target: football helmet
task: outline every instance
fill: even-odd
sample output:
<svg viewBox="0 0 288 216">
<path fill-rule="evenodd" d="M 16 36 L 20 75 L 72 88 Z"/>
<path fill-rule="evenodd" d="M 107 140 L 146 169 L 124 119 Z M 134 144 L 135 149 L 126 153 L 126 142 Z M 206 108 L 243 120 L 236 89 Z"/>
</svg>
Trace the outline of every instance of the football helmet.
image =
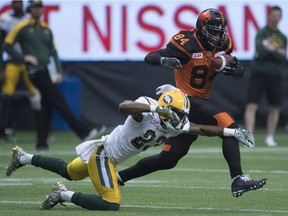
<svg viewBox="0 0 288 216">
<path fill-rule="evenodd" d="M 199 16 L 198 17 L 196 24 L 196 28 L 198 35 L 198 37 L 205 48 L 209 49 L 207 50 L 212 50 L 216 48 L 222 48 L 224 45 L 227 39 L 227 22 L 226 18 L 223 13 L 222 13 L 216 9 L 212 8 L 210 8 L 201 12 Z"/>
<path fill-rule="evenodd" d="M 171 126 L 177 130 L 182 129 L 188 120 L 187 116 L 188 116 L 190 109 L 190 102 L 189 98 L 185 94 L 178 90 L 168 90 L 170 91 L 165 91 L 160 97 L 158 100 L 158 105 L 159 107 L 170 108 L 172 112 L 174 112 L 175 116 L 177 116 L 177 120 L 176 123 L 174 118 L 173 122 L 171 119 L 165 119 L 160 117 L 166 126 L 167 128 L 171 128 Z"/>
</svg>

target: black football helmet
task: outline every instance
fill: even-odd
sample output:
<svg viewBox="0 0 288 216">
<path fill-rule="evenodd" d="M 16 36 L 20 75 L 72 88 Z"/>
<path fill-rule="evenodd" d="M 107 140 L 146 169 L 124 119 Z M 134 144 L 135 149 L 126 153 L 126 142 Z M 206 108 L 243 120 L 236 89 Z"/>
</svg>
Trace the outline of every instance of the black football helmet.
<svg viewBox="0 0 288 216">
<path fill-rule="evenodd" d="M 199 16 L 198 17 L 196 24 L 196 31 L 197 29 L 199 39 L 206 49 L 207 48 L 208 50 L 212 50 L 216 48 L 221 49 L 224 45 L 227 39 L 226 32 L 227 34 L 227 22 L 226 18 L 223 13 L 222 13 L 216 9 L 212 8 L 209 8 L 201 12 Z"/>
</svg>

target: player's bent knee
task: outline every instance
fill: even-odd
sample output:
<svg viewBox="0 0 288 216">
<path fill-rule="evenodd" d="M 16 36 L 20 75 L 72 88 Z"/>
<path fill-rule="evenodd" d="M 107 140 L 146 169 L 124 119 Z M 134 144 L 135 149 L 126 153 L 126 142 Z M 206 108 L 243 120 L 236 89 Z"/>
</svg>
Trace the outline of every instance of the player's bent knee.
<svg viewBox="0 0 288 216">
<path fill-rule="evenodd" d="M 175 154 L 170 152 L 166 152 L 162 151 L 159 155 L 159 156 L 161 159 L 162 170 L 163 169 L 171 169 L 175 167 L 180 159 L 182 158 L 180 157 Z"/>
</svg>

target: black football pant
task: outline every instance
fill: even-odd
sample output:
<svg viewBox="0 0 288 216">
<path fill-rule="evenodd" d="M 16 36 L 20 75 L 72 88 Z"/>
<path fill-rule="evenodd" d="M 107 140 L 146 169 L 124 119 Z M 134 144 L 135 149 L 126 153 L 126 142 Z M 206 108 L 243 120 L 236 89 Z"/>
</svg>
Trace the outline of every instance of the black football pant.
<svg viewBox="0 0 288 216">
<path fill-rule="evenodd" d="M 85 124 L 76 118 L 76 117 L 69 107 L 65 99 L 62 94 L 58 89 L 56 85 L 52 83 L 49 74 L 47 70 L 42 70 L 44 71 L 39 71 L 31 76 L 30 77 L 33 84 L 37 87 L 41 94 L 41 103 L 42 107 L 41 111 L 35 111 L 35 115 L 37 134 L 37 141 L 36 148 L 39 150 L 44 149 L 48 147 L 47 140 L 51 127 L 51 120 L 53 108 L 54 109 L 59 112 L 59 113 L 70 127 L 77 135 L 81 140 L 88 135 L 91 129 Z"/>
</svg>

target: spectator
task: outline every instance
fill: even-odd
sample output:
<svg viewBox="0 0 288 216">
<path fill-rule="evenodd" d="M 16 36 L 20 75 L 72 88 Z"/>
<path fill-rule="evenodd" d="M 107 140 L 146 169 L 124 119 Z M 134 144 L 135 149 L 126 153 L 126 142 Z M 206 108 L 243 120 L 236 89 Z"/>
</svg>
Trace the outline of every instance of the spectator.
<svg viewBox="0 0 288 216">
<path fill-rule="evenodd" d="M 119 105 L 119 110 L 124 113 L 129 114 L 124 124 L 116 127 L 109 135 L 105 136 L 98 140 L 88 141 L 81 144 L 76 147 L 76 151 L 79 156 L 69 163 L 60 159 L 38 155 L 34 155 L 27 153 L 21 148 L 17 146 L 12 149 L 12 158 L 6 170 L 6 176 L 10 176 L 15 170 L 24 165 L 30 164 L 37 167 L 54 172 L 69 180 L 81 180 L 87 177 L 90 178 L 99 195 L 70 191 L 60 182 L 56 183 L 51 192 L 41 204 L 43 209 L 50 209 L 59 203 L 65 202 L 71 202 L 77 205 L 90 210 L 119 210 L 121 198 L 115 166 L 123 162 L 127 159 L 151 147 L 163 144 L 168 137 L 176 136 L 182 133 L 196 134 L 210 136 L 223 136 L 234 137 L 240 141 L 245 145 L 254 145 L 249 132 L 240 128 L 234 129 L 222 128 L 218 126 L 198 125 L 190 123 L 187 116 L 189 112 L 190 105 L 188 97 L 178 90 L 170 90 L 163 92 L 158 101 L 148 97 L 143 96 L 134 101 L 126 100 Z M 262 181 L 263 185 L 267 182 L 264 178 Z"/>
<path fill-rule="evenodd" d="M 40 98 L 41 100 L 40 94 L 36 87 L 32 84 L 26 69 L 25 64 L 17 62 L 17 60 L 9 57 L 4 70 L 3 57 L 3 53 L 2 46 L 5 38 L 8 33 L 19 23 L 30 18 L 30 14 L 24 12 L 23 7 L 23 0 L 12 0 L 11 4 L 13 11 L 9 11 L 3 14 L 0 18 L 0 22 L 1 34 L 0 33 L 1 41 L 1 49 L 0 56 L 1 54 L 0 68 L 2 77 L 2 90 L 0 112 L 0 139 L 2 142 L 7 140 L 7 135 L 8 127 L 11 127 L 11 118 L 12 102 L 14 93 L 19 81 L 19 78 L 22 77 L 25 84 L 29 92 L 29 98 L 33 109 L 39 110 L 41 107 Z M 15 43 L 15 49 L 20 53 L 20 48 L 18 43 Z"/>
<path fill-rule="evenodd" d="M 265 92 L 268 103 L 267 129 L 267 134 L 265 142 L 268 147 L 274 147 L 278 145 L 274 138 L 274 134 L 278 124 L 280 108 L 282 97 L 282 68 L 286 60 L 287 38 L 278 28 L 278 24 L 282 16 L 281 8 L 277 6 L 274 6 L 269 9 L 268 18 L 268 24 L 257 32 L 255 43 L 256 47 L 256 51 L 253 62 L 251 64 L 251 76 L 248 88 L 248 98 L 244 118 L 247 129 L 253 134 L 256 120 L 256 113 L 261 97 Z"/>
<path fill-rule="evenodd" d="M 62 82 L 61 68 L 56 49 L 54 44 L 52 32 L 44 22 L 39 19 L 43 13 L 43 5 L 41 1 L 29 1 L 28 11 L 32 14 L 29 20 L 19 23 L 6 37 L 4 45 L 4 50 L 8 52 L 14 59 L 23 64 L 25 63 L 30 77 L 33 83 L 39 90 L 41 94 L 41 110 L 35 111 L 36 126 L 37 132 L 37 138 L 36 149 L 39 151 L 47 151 L 48 149 L 47 139 L 50 129 L 52 109 L 55 108 L 69 125 L 74 132 L 78 135 L 80 139 L 85 140 L 94 138 L 98 133 L 98 129 L 93 129 L 77 119 L 67 104 L 63 96 L 55 84 Z M 20 53 L 15 50 L 14 43 L 19 42 L 23 53 Z"/>
</svg>

